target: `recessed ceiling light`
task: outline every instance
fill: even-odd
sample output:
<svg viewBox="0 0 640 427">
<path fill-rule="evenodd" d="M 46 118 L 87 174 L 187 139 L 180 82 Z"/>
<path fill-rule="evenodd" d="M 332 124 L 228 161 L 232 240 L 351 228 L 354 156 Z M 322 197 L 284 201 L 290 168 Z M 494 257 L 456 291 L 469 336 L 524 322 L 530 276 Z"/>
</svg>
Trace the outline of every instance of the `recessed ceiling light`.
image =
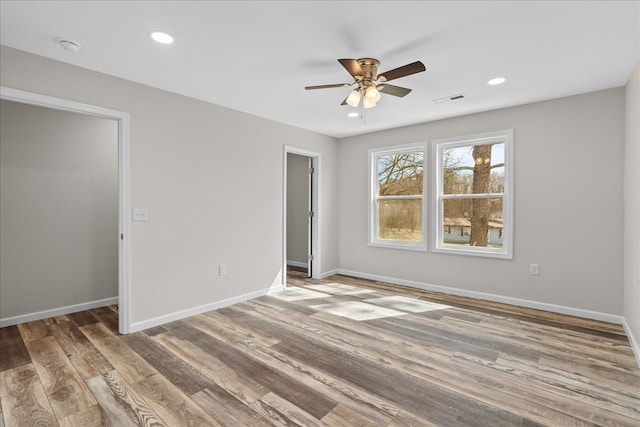
<svg viewBox="0 0 640 427">
<path fill-rule="evenodd" d="M 506 78 L 502 77 L 498 77 L 492 79 L 487 82 L 489 85 L 498 85 L 503 84 L 506 80 Z"/>
<path fill-rule="evenodd" d="M 166 33 L 158 31 L 157 31 L 150 33 L 150 37 L 155 41 L 162 44 L 172 44 L 174 40 L 172 36 Z"/>
<path fill-rule="evenodd" d="M 354 118 L 359 116 L 359 113 L 357 112 L 349 112 L 347 116 L 351 118 Z"/>
</svg>

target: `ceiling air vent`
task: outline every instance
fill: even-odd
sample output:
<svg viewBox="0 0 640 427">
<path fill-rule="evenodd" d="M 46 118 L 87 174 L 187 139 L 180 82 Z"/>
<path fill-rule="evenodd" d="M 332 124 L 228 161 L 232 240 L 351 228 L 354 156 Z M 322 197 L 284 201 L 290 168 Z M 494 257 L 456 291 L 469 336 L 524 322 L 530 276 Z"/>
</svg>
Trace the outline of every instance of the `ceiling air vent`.
<svg viewBox="0 0 640 427">
<path fill-rule="evenodd" d="M 464 94 L 456 94 L 458 95 L 453 95 L 441 98 L 435 99 L 433 101 L 434 103 L 439 104 L 446 102 L 451 101 L 459 100 L 464 98 L 467 96 Z"/>
</svg>

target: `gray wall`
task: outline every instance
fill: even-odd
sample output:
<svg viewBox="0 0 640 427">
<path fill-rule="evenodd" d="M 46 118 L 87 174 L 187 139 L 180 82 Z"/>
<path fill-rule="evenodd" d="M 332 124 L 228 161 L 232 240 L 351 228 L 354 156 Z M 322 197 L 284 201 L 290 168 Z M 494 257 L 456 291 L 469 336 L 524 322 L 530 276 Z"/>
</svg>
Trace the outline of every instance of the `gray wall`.
<svg viewBox="0 0 640 427">
<path fill-rule="evenodd" d="M 442 286 L 616 315 L 622 315 L 622 172 L 624 141 L 624 88 L 614 89 L 433 122 L 340 140 L 339 244 L 341 269 Z M 415 252 L 367 246 L 367 207 L 368 203 L 367 150 L 372 148 L 474 134 L 510 128 L 514 129 L 514 259 L 505 260 L 426 252 Z M 529 276 L 529 263 L 540 264 L 540 276 Z M 428 211 L 429 221 L 434 214 Z"/>
<path fill-rule="evenodd" d="M 287 153 L 287 261 L 292 261 L 297 264 L 307 264 L 308 242 L 308 210 L 309 188 L 308 178 L 309 158 L 292 153 Z"/>
<path fill-rule="evenodd" d="M 626 89 L 626 134 L 624 172 L 624 316 L 628 327 L 633 336 L 636 347 L 636 356 L 640 362 L 640 61 L 639 61 L 629 80 Z"/>
<path fill-rule="evenodd" d="M 0 82 L 4 86 L 128 112 L 131 123 L 131 207 L 148 207 L 149 221 L 132 223 L 131 250 L 132 271 L 131 314 L 133 324 L 139 322 L 262 290 L 282 282 L 283 230 L 283 144 L 321 153 L 322 157 L 321 186 L 326 195 L 321 202 L 323 239 L 320 272 L 337 269 L 337 208 L 334 195 L 337 190 L 337 141 L 332 138 L 192 99 L 23 52 L 2 46 L 0 53 Z M 228 275 L 219 277 L 217 266 L 222 263 L 227 264 Z"/>
<path fill-rule="evenodd" d="M 0 317 L 6 318 L 114 297 L 118 295 L 118 150 L 117 122 L 110 120 L 6 101 L 0 103 Z"/>
</svg>

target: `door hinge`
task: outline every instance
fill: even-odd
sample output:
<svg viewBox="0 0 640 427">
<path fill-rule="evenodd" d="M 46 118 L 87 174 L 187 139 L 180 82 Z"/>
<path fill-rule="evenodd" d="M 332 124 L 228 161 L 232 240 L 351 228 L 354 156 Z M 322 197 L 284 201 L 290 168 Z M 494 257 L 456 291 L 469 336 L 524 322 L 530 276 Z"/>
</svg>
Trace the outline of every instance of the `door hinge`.
<svg viewBox="0 0 640 427">
<path fill-rule="evenodd" d="M 309 255 L 308 258 L 309 261 L 313 261 L 314 260 L 314 256 L 313 255 Z"/>
<path fill-rule="evenodd" d="M 124 238 L 124 236 L 122 232 L 120 236 L 121 240 L 125 239 Z"/>
<path fill-rule="evenodd" d="M 309 218 L 313 218 L 315 217 L 315 213 L 313 211 L 309 211 L 308 214 Z"/>
<path fill-rule="evenodd" d="M 315 168 L 311 167 L 309 169 L 309 174 L 313 174 L 314 173 L 314 169 Z"/>
</svg>

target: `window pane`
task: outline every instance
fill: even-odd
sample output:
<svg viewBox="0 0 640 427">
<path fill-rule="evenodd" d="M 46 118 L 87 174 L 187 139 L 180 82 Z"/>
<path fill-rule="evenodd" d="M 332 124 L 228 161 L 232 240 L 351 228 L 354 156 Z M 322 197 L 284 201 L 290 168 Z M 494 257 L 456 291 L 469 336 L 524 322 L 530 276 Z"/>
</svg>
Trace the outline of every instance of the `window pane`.
<svg viewBox="0 0 640 427">
<path fill-rule="evenodd" d="M 378 200 L 378 233 L 377 238 L 383 240 L 395 240 L 413 242 L 422 242 L 422 199 L 409 199 L 407 200 Z"/>
<path fill-rule="evenodd" d="M 443 194 L 474 194 L 503 193 L 505 172 L 504 163 L 504 142 L 464 146 L 444 149 L 442 153 L 443 169 Z"/>
<path fill-rule="evenodd" d="M 503 243 L 503 198 L 466 198 L 464 199 L 444 199 L 443 204 L 443 243 L 447 245 L 475 246 L 479 247 L 502 248 Z"/>
<path fill-rule="evenodd" d="M 419 195 L 423 194 L 423 152 L 419 151 L 414 151 L 381 156 L 377 158 L 376 164 L 377 168 L 378 190 L 378 195 L 382 196 L 401 195 Z"/>
</svg>

